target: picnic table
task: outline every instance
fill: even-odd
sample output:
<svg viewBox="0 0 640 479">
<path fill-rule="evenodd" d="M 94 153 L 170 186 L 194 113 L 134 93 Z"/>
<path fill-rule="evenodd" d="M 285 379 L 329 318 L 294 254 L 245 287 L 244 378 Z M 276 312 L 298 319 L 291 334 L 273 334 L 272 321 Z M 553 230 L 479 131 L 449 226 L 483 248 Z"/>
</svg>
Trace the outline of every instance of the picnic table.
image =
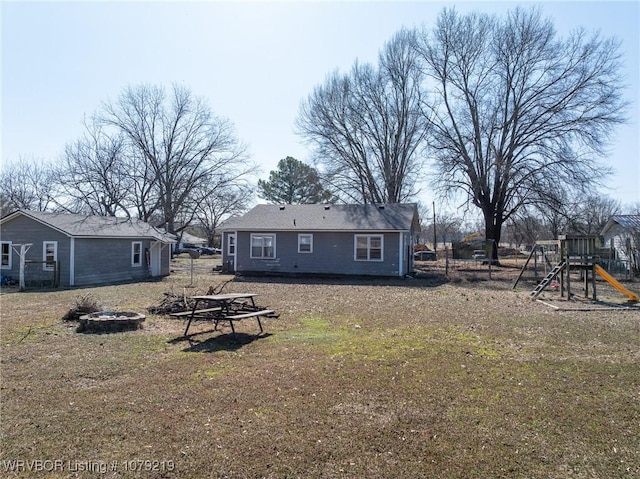
<svg viewBox="0 0 640 479">
<path fill-rule="evenodd" d="M 262 308 L 256 305 L 254 299 L 257 295 L 253 293 L 225 293 L 227 294 L 203 295 L 193 296 L 194 304 L 191 310 L 178 313 L 170 314 L 175 317 L 188 317 L 188 321 L 184 333 L 186 337 L 190 326 L 194 318 L 203 319 L 209 319 L 215 322 L 214 330 L 217 330 L 219 322 L 225 321 L 230 324 L 234 338 L 236 338 L 236 334 L 234 322 L 249 318 L 256 318 L 261 334 L 263 329 L 260 317 L 278 317 L 275 311 Z M 205 302 L 207 307 L 199 307 Z"/>
</svg>

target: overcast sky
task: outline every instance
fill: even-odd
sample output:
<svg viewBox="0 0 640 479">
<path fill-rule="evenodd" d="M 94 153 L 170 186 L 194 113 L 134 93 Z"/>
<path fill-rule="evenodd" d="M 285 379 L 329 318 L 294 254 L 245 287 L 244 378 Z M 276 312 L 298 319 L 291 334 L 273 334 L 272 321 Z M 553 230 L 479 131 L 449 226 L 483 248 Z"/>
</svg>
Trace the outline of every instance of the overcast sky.
<svg viewBox="0 0 640 479">
<path fill-rule="evenodd" d="M 82 135 L 82 117 L 91 115 L 104 101 L 115 99 L 125 86 L 143 83 L 169 87 L 178 82 L 206 100 L 216 114 L 229 118 L 235 124 L 239 137 L 249 145 L 253 160 L 262 166 L 262 179 L 287 155 L 307 162 L 311 155 L 292 130 L 301 101 L 335 69 L 346 72 L 355 61 L 374 62 L 383 44 L 401 27 L 432 26 L 444 6 L 454 6 L 462 13 L 472 10 L 501 14 L 517 5 L 528 6 L 532 3 L 470 1 L 453 3 L 418 1 L 358 2 L 218 2 L 214 1 L 116 2 L 1 1 L 1 67 L 2 162 L 17 161 L 20 157 L 55 160 L 67 144 Z M 605 160 L 617 171 L 609 184 L 608 195 L 626 204 L 640 202 L 639 46 L 640 1 L 618 2 L 542 2 L 538 4 L 562 36 L 579 26 L 621 39 L 628 82 L 627 99 L 633 103 L 630 124 L 618 130 L 610 157 Z M 427 192 L 420 198 L 429 204 L 432 198 Z"/>
</svg>

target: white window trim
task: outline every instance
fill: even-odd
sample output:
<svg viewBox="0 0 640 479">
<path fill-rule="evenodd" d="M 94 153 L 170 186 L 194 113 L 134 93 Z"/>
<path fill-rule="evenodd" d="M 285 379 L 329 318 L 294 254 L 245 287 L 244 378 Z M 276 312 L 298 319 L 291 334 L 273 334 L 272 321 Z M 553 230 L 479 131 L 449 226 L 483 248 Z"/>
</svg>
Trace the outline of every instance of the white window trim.
<svg viewBox="0 0 640 479">
<path fill-rule="evenodd" d="M 228 235 L 227 254 L 230 256 L 235 256 L 236 249 L 237 247 L 236 242 L 237 244 L 237 235 L 235 234 L 230 234 Z"/>
<path fill-rule="evenodd" d="M 54 271 L 54 266 L 46 263 L 47 259 L 47 245 L 53 245 L 53 261 L 57 263 L 58 257 L 58 241 L 43 241 L 43 262 L 44 260 L 43 269 L 45 271 Z"/>
<path fill-rule="evenodd" d="M 132 242 L 131 253 L 131 266 L 134 267 L 142 267 L 143 261 L 143 255 L 142 242 L 140 241 L 134 241 Z M 135 249 L 136 245 L 139 245 L 139 262 L 135 263 Z"/>
<path fill-rule="evenodd" d="M 298 253 L 302 254 L 306 254 L 313 253 L 313 234 L 298 234 Z M 309 242 L 310 250 L 308 251 L 302 251 L 301 248 L 301 238 L 303 237 L 309 237 L 310 239 L 310 244 Z"/>
<path fill-rule="evenodd" d="M 252 233 L 250 236 L 250 259 L 262 259 L 271 260 L 277 258 L 276 251 L 276 233 Z M 254 237 L 268 237 L 273 237 L 273 256 L 253 256 L 253 241 Z M 264 244 L 263 246 L 263 253 L 264 251 Z"/>
<path fill-rule="evenodd" d="M 384 262 L 384 234 L 354 234 L 354 251 L 353 253 L 354 261 L 377 262 Z M 380 238 L 380 259 L 370 259 L 371 248 L 370 243 L 372 238 Z M 367 238 L 367 259 L 361 259 L 357 258 L 358 240 L 360 238 Z"/>
<path fill-rule="evenodd" d="M 12 250 L 12 242 L 10 241 L 0 241 L 0 245 L 5 245 L 5 243 L 8 247 L 8 264 L 6 265 L 2 265 L 0 261 L 0 269 L 11 269 L 12 267 L 12 255 L 13 257 Z"/>
</svg>

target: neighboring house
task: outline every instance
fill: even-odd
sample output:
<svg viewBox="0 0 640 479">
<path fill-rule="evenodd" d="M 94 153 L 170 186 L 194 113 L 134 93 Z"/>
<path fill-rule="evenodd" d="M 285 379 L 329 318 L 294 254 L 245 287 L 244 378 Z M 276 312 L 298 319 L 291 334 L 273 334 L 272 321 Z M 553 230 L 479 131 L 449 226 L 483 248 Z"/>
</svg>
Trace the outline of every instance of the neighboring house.
<svg viewBox="0 0 640 479">
<path fill-rule="evenodd" d="M 601 232 L 605 244 L 613 248 L 615 252 L 615 259 L 626 263 L 627 267 L 636 271 L 640 271 L 640 215 L 614 215 L 609 220 Z"/>
<path fill-rule="evenodd" d="M 207 240 L 196 236 L 186 232 L 183 232 L 179 242 L 176 247 L 177 251 L 181 251 L 185 249 L 198 248 L 206 246 Z"/>
<path fill-rule="evenodd" d="M 107 217 L 19 210 L 0 218 L 0 274 L 18 281 L 20 262 L 20 244 L 31 244 L 25 255 L 28 267 L 24 283 L 29 284 L 29 273 L 34 277 L 40 272 L 55 271 L 59 277 L 58 285 L 64 287 L 83 286 L 142 280 L 152 277 L 167 276 L 170 270 L 170 245 L 175 242 L 174 237 L 140 220 L 129 218 Z"/>
<path fill-rule="evenodd" d="M 219 228 L 222 232 L 223 267 L 226 271 L 247 274 L 304 275 L 357 275 L 402 277 L 413 271 L 413 241 L 420 227 L 416 204 L 352 205 L 263 205 L 255 207 L 243 216 L 229 219 Z"/>
</svg>

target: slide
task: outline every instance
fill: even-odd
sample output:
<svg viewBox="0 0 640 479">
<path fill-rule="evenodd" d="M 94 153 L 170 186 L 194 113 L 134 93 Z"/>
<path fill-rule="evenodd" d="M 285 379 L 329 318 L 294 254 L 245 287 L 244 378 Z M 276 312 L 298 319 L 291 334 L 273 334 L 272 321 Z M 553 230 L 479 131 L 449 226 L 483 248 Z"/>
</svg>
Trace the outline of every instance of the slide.
<svg viewBox="0 0 640 479">
<path fill-rule="evenodd" d="M 595 265 L 595 271 L 606 281 L 610 284 L 616 289 L 620 292 L 628 297 L 630 301 L 636 302 L 640 301 L 640 297 L 636 294 L 630 291 L 626 288 L 608 273 L 608 272 L 598 265 Z"/>
</svg>

